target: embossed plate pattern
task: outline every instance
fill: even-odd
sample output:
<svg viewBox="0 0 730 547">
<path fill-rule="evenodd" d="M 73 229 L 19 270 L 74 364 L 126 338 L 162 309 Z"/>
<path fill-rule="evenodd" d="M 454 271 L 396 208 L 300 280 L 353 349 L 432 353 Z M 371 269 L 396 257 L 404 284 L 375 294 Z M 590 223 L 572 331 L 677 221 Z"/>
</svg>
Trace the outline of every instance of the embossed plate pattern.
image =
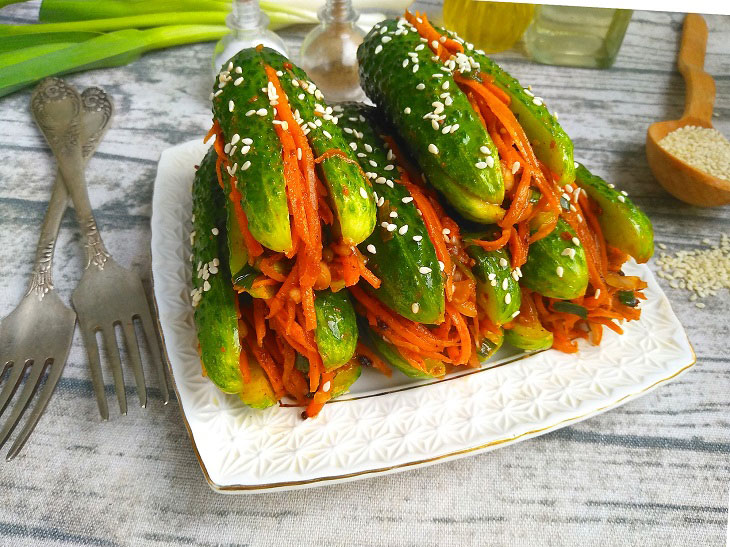
<svg viewBox="0 0 730 547">
<path fill-rule="evenodd" d="M 695 356 L 684 331 L 647 266 L 629 265 L 629 272 L 639 274 L 649 283 L 640 321 L 626 324 L 623 337 L 608 331 L 600 347 L 582 344 L 580 353 L 569 355 L 552 350 L 529 355 L 506 355 L 501 366 L 438 382 L 415 384 L 403 377 L 387 380 L 373 372 L 354 385 L 349 399 L 328 404 L 316 419 L 303 421 L 300 416 L 301 409 L 275 407 L 261 412 L 246 408 L 236 397 L 222 394 L 202 375 L 190 302 L 189 243 L 193 166 L 201 161 L 207 147 L 197 140 L 166 150 L 161 156 L 154 190 L 152 224 L 152 266 L 159 319 L 183 415 L 204 474 L 213 488 L 225 492 L 252 492 L 313 486 L 408 469 L 491 449 L 568 425 L 619 405 L 680 374 L 694 363 Z"/>
</svg>

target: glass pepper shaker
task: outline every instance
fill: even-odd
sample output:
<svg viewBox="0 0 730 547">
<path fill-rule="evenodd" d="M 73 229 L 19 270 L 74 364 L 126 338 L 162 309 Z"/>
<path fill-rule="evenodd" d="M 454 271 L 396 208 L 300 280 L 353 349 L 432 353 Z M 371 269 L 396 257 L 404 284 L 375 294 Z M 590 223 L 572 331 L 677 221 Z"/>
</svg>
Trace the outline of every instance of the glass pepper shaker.
<svg viewBox="0 0 730 547">
<path fill-rule="evenodd" d="M 307 35 L 302 45 L 300 55 L 300 64 L 329 101 L 356 101 L 364 99 L 364 94 L 360 87 L 358 70 L 357 49 L 364 37 L 364 32 L 356 25 L 359 15 L 353 8 L 350 0 L 328 0 L 318 14 L 321 23 Z"/>
</svg>

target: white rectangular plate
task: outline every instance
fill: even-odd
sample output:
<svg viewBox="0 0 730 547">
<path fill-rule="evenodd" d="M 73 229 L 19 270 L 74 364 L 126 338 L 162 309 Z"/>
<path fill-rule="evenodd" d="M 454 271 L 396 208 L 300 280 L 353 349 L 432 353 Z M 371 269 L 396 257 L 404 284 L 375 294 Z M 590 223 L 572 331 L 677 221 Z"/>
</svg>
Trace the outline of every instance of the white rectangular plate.
<svg viewBox="0 0 730 547">
<path fill-rule="evenodd" d="M 195 165 L 200 162 L 208 146 L 194 140 L 167 150 L 161 155 L 154 191 L 152 222 L 152 268 L 159 319 L 181 409 L 205 477 L 214 489 L 225 492 L 256 492 L 308 487 L 398 471 L 485 451 L 574 423 L 626 402 L 677 376 L 695 363 L 694 353 L 683 329 L 648 267 L 631 264 L 626 269 L 649 283 L 640 321 L 625 324 L 623 337 L 607 330 L 599 347 L 581 343 L 580 353 L 570 355 L 551 350 L 532 354 L 501 353 L 488 367 L 438 381 L 415 382 L 396 372 L 390 380 L 372 370 L 366 370 L 349 395 L 326 405 L 317 419 L 301 420 L 299 408 L 274 407 L 263 411 L 249 409 L 236 397 L 223 394 L 202 375 L 190 297 L 190 272 L 191 188 Z"/>
</svg>

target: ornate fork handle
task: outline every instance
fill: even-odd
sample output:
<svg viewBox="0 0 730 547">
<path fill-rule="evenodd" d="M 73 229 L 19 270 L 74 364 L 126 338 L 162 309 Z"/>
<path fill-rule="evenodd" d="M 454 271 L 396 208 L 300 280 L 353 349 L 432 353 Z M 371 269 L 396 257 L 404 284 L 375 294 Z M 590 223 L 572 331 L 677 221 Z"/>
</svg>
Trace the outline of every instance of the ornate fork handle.
<svg viewBox="0 0 730 547">
<path fill-rule="evenodd" d="M 102 90 L 93 88 L 85 93 L 83 98 L 70 86 L 60 79 L 49 78 L 36 88 L 31 101 L 34 118 L 47 140 L 57 160 L 59 169 L 67 191 L 71 195 L 82 232 L 86 240 L 85 246 L 87 258 L 86 269 L 93 265 L 102 270 L 109 255 L 99 233 L 88 196 L 84 172 L 84 153 L 88 154 L 93 149 L 88 146 L 95 146 L 92 135 L 84 135 L 84 127 L 80 122 L 82 109 L 86 112 L 96 114 L 107 121 L 112 115 L 112 105 Z M 41 264 L 34 272 L 32 286 L 40 285 L 45 293 L 50 281 L 50 259 L 55 241 L 55 236 L 52 244 L 48 238 L 40 242 L 37 254 L 37 264 Z"/>
<path fill-rule="evenodd" d="M 31 280 L 26 295 L 35 293 L 40 299 L 53 288 L 52 277 L 52 261 L 59 229 L 68 201 L 68 192 L 61 174 L 57 171 L 52 193 L 42 226 L 35 257 Z M 103 90 L 96 88 L 88 88 L 81 95 L 82 102 L 81 121 L 79 129 L 79 138 L 82 149 L 82 158 L 85 165 L 93 154 L 107 129 L 112 112 L 110 100 Z"/>
</svg>

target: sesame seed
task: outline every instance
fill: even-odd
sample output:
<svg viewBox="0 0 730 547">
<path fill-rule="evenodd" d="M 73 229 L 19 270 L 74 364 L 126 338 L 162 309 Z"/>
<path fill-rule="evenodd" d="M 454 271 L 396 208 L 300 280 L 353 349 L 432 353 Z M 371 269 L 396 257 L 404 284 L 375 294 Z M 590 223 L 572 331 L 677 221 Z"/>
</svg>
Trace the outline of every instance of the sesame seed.
<svg viewBox="0 0 730 547">
<path fill-rule="evenodd" d="M 435 49 L 437 49 L 439 46 L 439 44 L 437 40 L 433 40 L 431 43 L 431 46 Z"/>
<path fill-rule="evenodd" d="M 240 74 L 242 73 L 242 69 L 239 65 L 238 67 L 235 67 L 235 73 Z"/>
<path fill-rule="evenodd" d="M 387 228 L 386 228 L 388 232 L 392 232 L 396 230 L 397 226 L 394 224 L 388 224 Z"/>
<path fill-rule="evenodd" d="M 407 224 L 404 224 L 398 231 L 399 235 L 404 235 L 407 233 L 408 229 L 409 228 Z"/>
<path fill-rule="evenodd" d="M 391 164 L 387 164 L 389 165 L 384 166 L 384 170 L 386 171 L 390 171 L 394 169 L 395 167 L 395 166 Z"/>
<path fill-rule="evenodd" d="M 576 237 L 572 237 L 572 243 L 576 246 L 580 246 L 580 240 Z"/>
<path fill-rule="evenodd" d="M 562 278 L 564 273 L 564 269 L 562 266 L 558 266 L 556 269 L 556 273 L 559 278 Z"/>
<path fill-rule="evenodd" d="M 419 83 L 416 87 L 417 90 L 423 90 L 425 89 L 425 85 L 423 83 Z"/>
<path fill-rule="evenodd" d="M 391 217 L 389 218 L 397 218 L 398 216 L 398 215 L 397 211 L 391 211 L 389 216 Z"/>
<path fill-rule="evenodd" d="M 243 81 L 243 77 L 238 77 L 234 82 L 234 86 L 239 86 Z"/>
<path fill-rule="evenodd" d="M 502 283 L 502 290 L 507 290 L 509 286 L 509 283 L 507 278 L 505 278 Z"/>
<path fill-rule="evenodd" d="M 508 294 L 505 294 L 504 299 L 505 304 L 509 305 L 511 302 L 511 297 L 510 293 L 506 293 Z"/>
<path fill-rule="evenodd" d="M 408 197 L 403 197 L 401 201 L 406 204 L 412 202 L 414 198 L 410 196 L 406 196 Z"/>
<path fill-rule="evenodd" d="M 406 107 L 404 110 L 405 115 L 406 114 L 410 114 L 411 113 L 411 109 L 410 107 Z"/>
<path fill-rule="evenodd" d="M 329 139 L 333 138 L 332 137 L 332 136 L 327 130 L 323 130 L 323 134 Z"/>
<path fill-rule="evenodd" d="M 412 313 L 417 314 L 419 311 L 420 307 L 418 303 L 416 302 L 414 302 L 411 307 Z"/>
<path fill-rule="evenodd" d="M 376 249 L 374 245 L 372 244 L 368 244 L 367 247 L 368 252 L 369 252 L 372 254 L 376 254 Z"/>
<path fill-rule="evenodd" d="M 489 281 L 496 279 L 496 275 L 495 273 L 491 273 L 487 276 Z"/>
<path fill-rule="evenodd" d="M 302 159 L 302 149 L 298 147 L 297 150 L 297 159 L 300 160 Z"/>
<path fill-rule="evenodd" d="M 484 145 L 483 144 L 480 148 L 480 152 L 481 152 L 486 155 L 490 155 L 490 151 L 488 147 Z"/>
<path fill-rule="evenodd" d="M 438 148 L 432 143 L 428 145 L 428 151 L 433 154 L 438 154 L 439 152 Z"/>
<path fill-rule="evenodd" d="M 379 44 L 375 49 L 375 54 L 379 54 L 383 49 L 382 45 Z"/>
<path fill-rule="evenodd" d="M 236 133 L 232 138 L 230 144 L 233 145 L 237 143 L 240 139 L 240 135 Z"/>
<path fill-rule="evenodd" d="M 484 169 L 487 167 L 487 163 L 482 161 L 475 163 L 475 167 L 476 167 L 479 169 Z"/>
<path fill-rule="evenodd" d="M 328 381 L 324 383 L 322 387 L 322 391 L 326 393 L 329 392 L 331 386 L 331 382 L 329 381 Z"/>
<path fill-rule="evenodd" d="M 229 107 L 229 112 L 233 112 L 235 107 L 233 100 L 229 100 L 228 109 Z"/>
<path fill-rule="evenodd" d="M 439 130 L 439 126 L 438 122 L 434 119 L 432 119 L 431 122 L 432 128 L 435 130 Z"/>
<path fill-rule="evenodd" d="M 508 266 L 508 262 L 504 257 L 500 258 L 499 263 L 500 267 L 505 268 Z"/>
<path fill-rule="evenodd" d="M 422 240 L 422 236 L 420 235 L 414 235 L 412 239 L 414 240 L 412 241 L 420 242 Z"/>
<path fill-rule="evenodd" d="M 705 304 L 701 302 L 698 302 L 694 305 L 698 308 L 702 309 L 706 307 L 706 305 Z"/>
<path fill-rule="evenodd" d="M 203 290 L 206 292 L 210 290 L 211 289 L 211 285 L 210 285 L 209 281 L 205 280 L 204 284 L 203 285 Z"/>
<path fill-rule="evenodd" d="M 572 185 L 568 184 L 563 188 L 569 193 L 573 193 L 574 189 L 573 189 Z"/>
<path fill-rule="evenodd" d="M 574 162 L 574 167 L 577 169 L 579 167 L 579 163 L 578 162 Z"/>
<path fill-rule="evenodd" d="M 532 102 L 537 106 L 542 106 L 543 104 L 543 102 L 541 98 L 537 97 L 535 97 Z"/>
<path fill-rule="evenodd" d="M 599 287 L 598 289 L 596 289 L 594 296 L 595 299 L 598 299 L 600 297 L 601 291 Z"/>
<path fill-rule="evenodd" d="M 517 317 L 520 313 L 520 310 L 516 310 L 511 316 L 511 318 L 515 319 L 513 318 Z"/>
<path fill-rule="evenodd" d="M 511 168 L 512 174 L 516 174 L 519 171 L 520 167 L 520 163 L 519 161 L 515 161 Z"/>
<path fill-rule="evenodd" d="M 439 260 L 438 262 L 440 270 L 441 271 L 443 272 L 445 270 L 445 266 L 443 262 Z"/>
<path fill-rule="evenodd" d="M 445 90 L 449 89 L 449 81 L 447 80 L 443 82 L 441 86 L 442 89 Z"/>
<path fill-rule="evenodd" d="M 409 59 L 404 59 L 403 64 L 402 62 L 402 67 L 405 68 L 407 67 L 409 63 Z"/>
<path fill-rule="evenodd" d="M 449 228 L 444 228 L 442 231 L 443 235 L 449 235 L 451 232 Z"/>
<path fill-rule="evenodd" d="M 257 115 L 262 116 L 262 117 L 267 115 L 267 110 L 264 108 L 262 108 L 256 111 L 256 113 Z"/>
<path fill-rule="evenodd" d="M 574 248 L 570 247 L 564 249 L 561 253 L 562 256 L 567 256 L 572 259 L 575 257 L 576 251 Z"/>
<path fill-rule="evenodd" d="M 251 163 L 250 161 L 246 161 L 241 167 L 241 170 L 244 171 L 248 169 L 251 165 Z"/>
<path fill-rule="evenodd" d="M 217 236 L 219 233 L 219 232 L 218 228 L 214 227 L 211 231 L 212 234 Z"/>
<path fill-rule="evenodd" d="M 363 199 L 367 199 L 368 195 L 366 191 L 363 187 L 360 187 L 360 194 Z"/>
<path fill-rule="evenodd" d="M 617 198 L 620 202 L 624 203 L 626 200 L 625 196 L 621 195 L 617 196 Z"/>
<path fill-rule="evenodd" d="M 381 39 L 382 42 L 385 43 L 390 42 L 392 38 L 389 36 L 383 36 Z"/>
<path fill-rule="evenodd" d="M 304 100 L 305 99 L 305 95 L 304 93 L 300 93 L 298 96 L 299 101 L 300 100 Z"/>
<path fill-rule="evenodd" d="M 493 157 L 491 156 L 490 156 L 486 158 L 486 162 L 489 168 L 493 168 L 495 164 L 495 161 Z"/>
<path fill-rule="evenodd" d="M 415 73 L 419 70 L 419 64 L 415 63 L 412 68 L 412 72 Z"/>
<path fill-rule="evenodd" d="M 428 274 L 432 272 L 432 269 L 428 267 L 424 266 L 421 266 L 419 269 L 419 273 L 424 274 Z"/>
</svg>

